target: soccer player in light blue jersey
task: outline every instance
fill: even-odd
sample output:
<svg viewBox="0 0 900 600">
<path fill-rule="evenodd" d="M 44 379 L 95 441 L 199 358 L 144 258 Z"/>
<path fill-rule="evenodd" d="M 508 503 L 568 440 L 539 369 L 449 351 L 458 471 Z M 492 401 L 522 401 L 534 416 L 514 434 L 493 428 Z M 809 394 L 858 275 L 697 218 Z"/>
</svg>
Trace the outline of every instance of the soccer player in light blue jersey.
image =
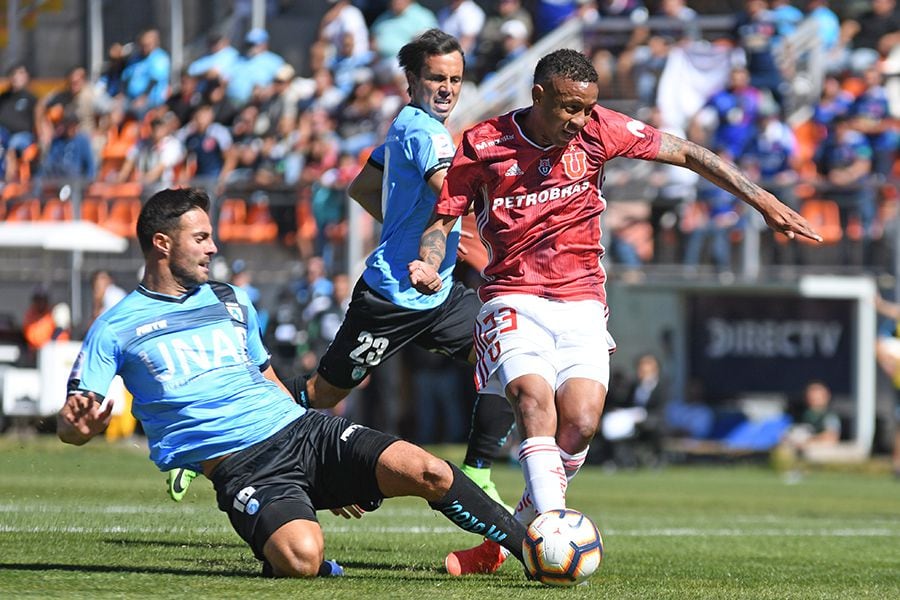
<svg viewBox="0 0 900 600">
<path fill-rule="evenodd" d="M 360 175 L 352 182 L 349 194 L 383 225 L 380 242 L 367 261 L 365 270 L 355 289 L 343 324 L 308 382 L 301 376 L 286 382 L 297 400 L 319 408 L 333 407 L 361 382 L 372 369 L 410 343 L 464 361 L 474 363 L 473 326 L 481 304 L 474 291 L 452 280 L 461 230 L 458 225 L 448 237 L 445 259 L 439 268 L 444 287 L 434 296 L 422 294 L 412 287 L 407 264 L 418 257 L 420 236 L 429 220 L 456 147 L 444 123 L 457 103 L 464 70 L 464 55 L 456 38 L 433 28 L 402 47 L 397 58 L 407 77 L 410 101 L 393 121 L 383 144 L 375 149 Z M 496 500 L 500 498 L 490 476 L 490 469 L 515 419 L 509 404 L 504 397 L 483 395 L 478 398 L 463 471 Z"/>
<path fill-rule="evenodd" d="M 227 513 L 234 529 L 263 563 L 263 574 L 278 577 L 304 577 L 342 574 L 339 564 L 324 560 L 324 538 L 316 517 L 316 510 L 377 503 L 386 497 L 410 495 L 421 497 L 460 527 L 501 543 L 520 559 L 525 528 L 454 466 L 392 436 L 298 405 L 275 375 L 259 333 L 257 314 L 245 293 L 233 286 L 208 281 L 210 262 L 217 249 L 213 241 L 206 194 L 198 189 L 163 190 L 147 200 L 138 219 L 137 234 L 145 259 L 145 274 L 138 288 L 98 318 L 90 328 L 70 376 L 66 400 L 58 415 L 58 435 L 63 442 L 82 446 L 108 426 L 113 402 L 103 399 L 113 377 L 119 374 L 134 397 L 133 410 L 147 435 L 151 460 L 163 471 L 179 466 L 200 471 L 213 482 L 220 510 Z"/>
</svg>

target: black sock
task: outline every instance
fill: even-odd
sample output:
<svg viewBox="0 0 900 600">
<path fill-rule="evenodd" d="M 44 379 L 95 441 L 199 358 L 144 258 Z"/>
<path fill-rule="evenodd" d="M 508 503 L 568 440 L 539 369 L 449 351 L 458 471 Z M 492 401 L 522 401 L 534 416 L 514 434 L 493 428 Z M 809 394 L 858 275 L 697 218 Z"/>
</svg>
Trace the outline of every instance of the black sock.
<svg viewBox="0 0 900 600">
<path fill-rule="evenodd" d="M 307 381 L 311 378 L 312 374 L 301 374 L 282 381 L 292 396 L 295 402 L 307 410 L 310 406 L 307 390 Z"/>
<path fill-rule="evenodd" d="M 492 540 L 509 550 L 518 560 L 522 561 L 522 545 L 526 530 L 504 507 L 491 499 L 453 464 L 448 462 L 454 477 L 451 487 L 443 498 L 428 505 L 440 512 L 460 528 Z"/>
<path fill-rule="evenodd" d="M 472 417 L 472 427 L 469 435 L 467 451 L 464 464 L 475 468 L 490 468 L 494 460 L 498 458 L 501 450 L 515 422 L 513 409 L 507 399 L 501 396 L 493 395 L 478 395 Z"/>
</svg>

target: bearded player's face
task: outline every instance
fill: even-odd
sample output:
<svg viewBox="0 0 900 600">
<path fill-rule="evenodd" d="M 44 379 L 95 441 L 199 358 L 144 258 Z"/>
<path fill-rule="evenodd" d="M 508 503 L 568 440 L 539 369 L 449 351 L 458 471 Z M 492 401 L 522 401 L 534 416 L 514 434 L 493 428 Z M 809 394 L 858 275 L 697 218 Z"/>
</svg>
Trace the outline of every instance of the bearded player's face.
<svg viewBox="0 0 900 600">
<path fill-rule="evenodd" d="M 541 142 L 556 146 L 564 147 L 584 128 L 598 99 L 599 89 L 597 83 L 575 81 L 561 77 L 554 77 L 545 85 L 535 85 L 534 96 L 535 107 L 541 116 L 543 133 Z"/>
</svg>

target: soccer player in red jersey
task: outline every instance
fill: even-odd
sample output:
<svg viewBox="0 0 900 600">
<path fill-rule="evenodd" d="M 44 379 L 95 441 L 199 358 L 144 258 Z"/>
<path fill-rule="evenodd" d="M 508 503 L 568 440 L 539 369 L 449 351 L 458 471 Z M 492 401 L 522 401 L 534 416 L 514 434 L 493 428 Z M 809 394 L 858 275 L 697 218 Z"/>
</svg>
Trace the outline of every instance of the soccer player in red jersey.
<svg viewBox="0 0 900 600">
<path fill-rule="evenodd" d="M 518 452 L 527 486 L 515 514 L 526 525 L 538 513 L 564 507 L 566 486 L 585 460 L 589 443 L 599 426 L 609 378 L 609 354 L 615 346 L 606 329 L 605 272 L 601 264 L 600 216 L 607 204 L 600 191 L 605 162 L 618 156 L 668 163 L 689 168 L 757 209 L 771 228 L 793 238 L 798 235 L 822 241 L 806 220 L 711 151 L 598 105 L 597 73 L 583 54 L 566 48 L 544 56 L 535 67 L 532 105 L 480 123 L 465 132 L 448 173 L 431 222 L 421 237 L 420 259 L 408 265 L 412 284 L 423 293 L 436 293 L 441 284 L 436 268 L 444 258 L 446 239 L 456 221 L 473 202 L 479 233 L 490 257 L 479 293 L 484 304 L 474 327 L 477 351 L 476 383 L 481 393 L 504 393 L 513 405 L 522 442 Z M 494 572 L 504 560 L 502 549 L 490 541 L 475 548 L 451 553 L 445 563 L 450 574 Z"/>
</svg>

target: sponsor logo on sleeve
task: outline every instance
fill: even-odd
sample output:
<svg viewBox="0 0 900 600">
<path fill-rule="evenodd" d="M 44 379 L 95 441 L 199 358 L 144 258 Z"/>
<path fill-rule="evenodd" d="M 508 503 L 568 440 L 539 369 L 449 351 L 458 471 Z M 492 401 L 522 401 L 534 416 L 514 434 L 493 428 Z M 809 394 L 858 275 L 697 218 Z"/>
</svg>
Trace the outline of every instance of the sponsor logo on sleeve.
<svg viewBox="0 0 900 600">
<path fill-rule="evenodd" d="M 452 158 L 455 153 L 455 150 L 452 139 L 448 134 L 440 133 L 431 136 L 432 142 L 434 148 L 435 156 L 439 159 L 448 158 Z"/>
</svg>

